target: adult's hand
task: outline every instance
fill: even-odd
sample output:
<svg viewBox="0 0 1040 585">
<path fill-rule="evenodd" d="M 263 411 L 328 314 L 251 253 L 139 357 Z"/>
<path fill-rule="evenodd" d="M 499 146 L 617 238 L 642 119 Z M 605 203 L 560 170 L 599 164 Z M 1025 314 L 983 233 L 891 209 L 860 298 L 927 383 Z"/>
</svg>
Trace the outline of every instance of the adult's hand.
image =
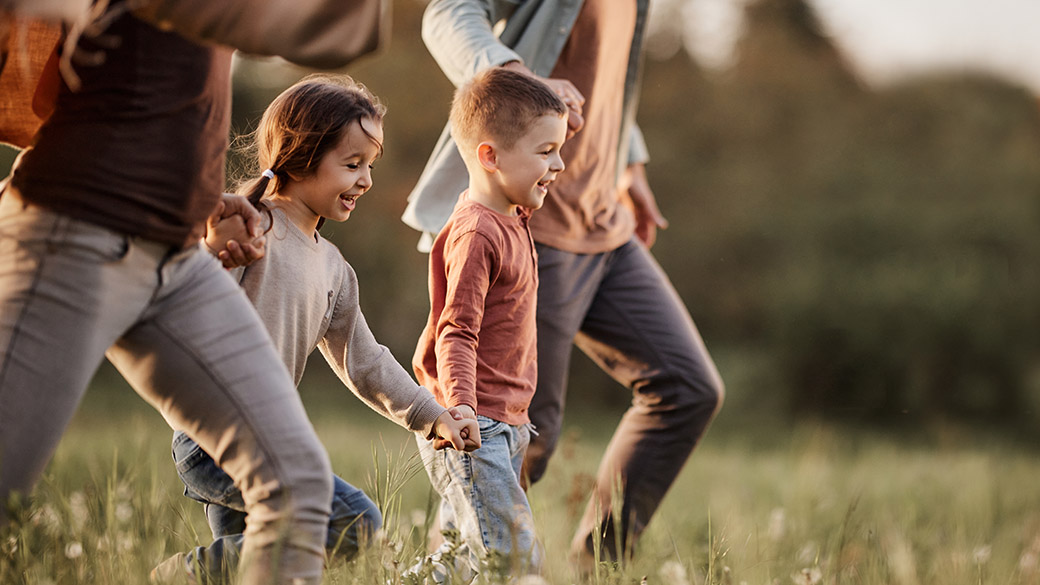
<svg viewBox="0 0 1040 585">
<path fill-rule="evenodd" d="M 234 268 L 248 265 L 262 258 L 265 253 L 265 239 L 260 233 L 261 214 L 243 197 L 232 194 L 224 194 L 217 207 L 207 221 L 207 230 L 206 245 L 217 257 L 225 268 Z"/>
<path fill-rule="evenodd" d="M 228 193 L 223 193 L 218 209 L 213 213 L 220 219 L 226 219 L 232 216 L 241 216 L 250 237 L 255 238 L 260 237 L 260 225 L 262 217 L 259 211 L 244 197 L 236 194 Z"/>
<path fill-rule="evenodd" d="M 568 140 L 584 126 L 584 119 L 582 114 L 585 101 L 583 94 L 569 80 L 560 78 L 547 78 L 536 75 L 519 61 L 511 61 L 502 65 L 502 67 L 528 75 L 538 79 L 551 88 L 563 101 L 568 108 L 568 129 L 567 136 Z"/>
<path fill-rule="evenodd" d="M 654 195 L 646 178 L 645 167 L 642 163 L 635 163 L 628 166 L 620 179 L 619 188 L 627 194 L 632 203 L 636 221 L 636 235 L 648 248 L 653 246 L 656 240 L 657 229 L 665 229 L 669 226 L 659 209 Z"/>
</svg>

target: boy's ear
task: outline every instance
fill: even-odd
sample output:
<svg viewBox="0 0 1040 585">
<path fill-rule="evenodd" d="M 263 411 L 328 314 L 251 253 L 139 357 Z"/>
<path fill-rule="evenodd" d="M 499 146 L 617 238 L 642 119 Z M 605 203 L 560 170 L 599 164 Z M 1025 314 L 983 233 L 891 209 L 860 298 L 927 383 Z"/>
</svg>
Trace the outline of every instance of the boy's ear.
<svg viewBox="0 0 1040 585">
<path fill-rule="evenodd" d="M 477 159 L 479 163 L 486 171 L 491 172 L 497 171 L 497 152 L 494 146 L 488 142 L 481 142 L 477 147 Z"/>
</svg>

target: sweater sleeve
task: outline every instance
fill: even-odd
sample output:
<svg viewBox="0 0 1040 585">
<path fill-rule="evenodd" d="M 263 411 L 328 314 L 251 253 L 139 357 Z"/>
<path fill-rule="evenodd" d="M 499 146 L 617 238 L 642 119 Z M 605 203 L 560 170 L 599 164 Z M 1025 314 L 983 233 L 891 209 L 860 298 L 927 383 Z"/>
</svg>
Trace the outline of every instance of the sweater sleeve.
<svg viewBox="0 0 1040 585">
<path fill-rule="evenodd" d="M 491 242 L 483 235 L 472 230 L 461 234 L 444 245 L 444 267 L 446 279 L 443 309 L 436 324 L 436 358 L 438 366 L 438 379 L 448 407 L 467 405 L 477 410 L 476 384 L 477 378 L 477 349 L 481 324 L 484 313 L 486 294 L 493 279 L 495 250 Z"/>
<path fill-rule="evenodd" d="M 344 384 L 359 398 L 375 411 L 403 427 L 430 438 L 434 422 L 445 410 L 428 390 L 416 383 L 386 347 L 376 341 L 360 309 L 357 278 L 353 270 L 347 265 L 328 328 L 318 347 L 322 354 Z"/>
<path fill-rule="evenodd" d="M 331 69 L 345 66 L 357 57 L 373 52 L 388 40 L 390 20 L 389 12 L 390 2 L 383 0 L 355 0 L 348 2 L 333 0 L 289 0 L 262 2 L 239 0 L 215 2 L 208 0 L 136 0 L 130 4 L 138 17 L 163 29 L 172 28 L 185 37 L 198 41 L 227 45 L 248 53 L 260 55 L 277 55 L 300 65 L 322 69 Z"/>
</svg>

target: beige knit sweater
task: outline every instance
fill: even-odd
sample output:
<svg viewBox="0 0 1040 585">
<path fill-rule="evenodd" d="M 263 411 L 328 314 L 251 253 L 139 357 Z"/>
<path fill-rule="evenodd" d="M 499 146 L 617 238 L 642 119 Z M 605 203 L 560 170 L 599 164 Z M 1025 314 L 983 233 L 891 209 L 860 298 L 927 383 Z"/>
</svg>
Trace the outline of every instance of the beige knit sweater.
<svg viewBox="0 0 1040 585">
<path fill-rule="evenodd" d="M 426 389 L 416 384 L 387 348 L 376 341 L 360 310 L 358 283 L 355 273 L 336 247 L 317 233 L 304 234 L 279 210 L 273 209 L 271 213 L 273 224 L 267 234 L 266 254 L 263 258 L 247 267 L 231 271 L 259 313 L 296 384 L 301 381 L 308 355 L 317 347 L 344 384 L 368 406 L 401 426 L 429 437 L 434 422 L 445 410 Z"/>
</svg>

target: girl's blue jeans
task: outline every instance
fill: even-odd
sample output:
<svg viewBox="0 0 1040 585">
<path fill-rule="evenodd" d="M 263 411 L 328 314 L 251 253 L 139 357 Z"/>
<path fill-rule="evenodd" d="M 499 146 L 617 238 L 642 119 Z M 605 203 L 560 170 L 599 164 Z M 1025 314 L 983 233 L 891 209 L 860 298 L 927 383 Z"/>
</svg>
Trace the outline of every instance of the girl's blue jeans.
<svg viewBox="0 0 1040 585">
<path fill-rule="evenodd" d="M 173 437 L 172 452 L 178 474 L 185 486 L 185 495 L 204 504 L 206 516 L 215 541 L 208 546 L 196 548 L 188 554 L 187 561 L 196 575 L 203 582 L 226 579 L 237 566 L 246 525 L 246 515 L 242 494 L 231 479 L 198 444 L 182 431 L 176 431 Z M 363 546 L 369 542 L 382 524 L 382 516 L 376 504 L 362 491 L 337 476 L 333 476 L 334 488 L 326 544 L 326 549 L 330 555 L 345 559 L 353 558 Z"/>
</svg>

